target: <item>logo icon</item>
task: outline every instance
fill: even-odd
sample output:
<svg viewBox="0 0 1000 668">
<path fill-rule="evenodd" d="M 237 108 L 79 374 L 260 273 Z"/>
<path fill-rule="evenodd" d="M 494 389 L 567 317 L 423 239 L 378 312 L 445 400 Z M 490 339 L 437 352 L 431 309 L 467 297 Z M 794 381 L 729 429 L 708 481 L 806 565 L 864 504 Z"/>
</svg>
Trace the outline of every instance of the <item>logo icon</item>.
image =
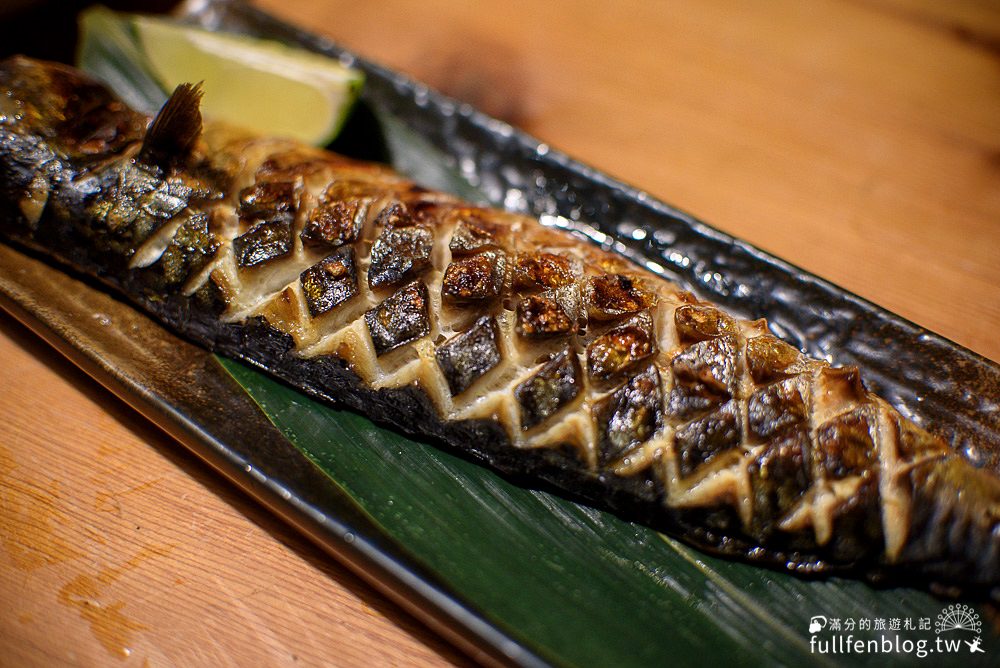
<svg viewBox="0 0 1000 668">
<path fill-rule="evenodd" d="M 828 623 L 828 618 L 822 615 L 812 616 L 810 620 L 809 629 L 809 634 L 814 634 L 825 628 Z"/>
<path fill-rule="evenodd" d="M 981 647 L 981 637 L 977 637 L 972 641 L 963 641 L 969 648 L 969 653 L 986 653 Z"/>
<path fill-rule="evenodd" d="M 979 615 L 972 607 L 964 604 L 950 604 L 939 613 L 936 623 L 936 633 L 939 634 L 956 630 L 970 631 L 980 635 L 982 624 Z"/>
</svg>

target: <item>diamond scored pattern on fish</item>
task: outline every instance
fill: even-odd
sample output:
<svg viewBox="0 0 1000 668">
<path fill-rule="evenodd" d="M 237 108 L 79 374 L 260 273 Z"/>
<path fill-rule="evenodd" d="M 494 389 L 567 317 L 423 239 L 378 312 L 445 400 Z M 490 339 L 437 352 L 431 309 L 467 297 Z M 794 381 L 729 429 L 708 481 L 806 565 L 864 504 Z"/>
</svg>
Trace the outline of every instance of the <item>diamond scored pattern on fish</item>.
<svg viewBox="0 0 1000 668">
<path fill-rule="evenodd" d="M 640 482 L 631 507 L 653 502 L 689 541 L 715 549 L 731 540 L 748 552 L 760 545 L 773 563 L 820 569 L 833 565 L 910 563 L 929 572 L 998 581 L 998 565 L 980 560 L 997 553 L 1000 483 L 988 473 L 977 471 L 864 387 L 857 369 L 834 369 L 770 335 L 763 321 L 740 321 L 625 260 L 530 218 L 468 205 L 451 196 L 425 191 L 383 167 L 367 165 L 282 140 L 248 136 L 207 124 L 202 146 L 187 160 L 229 166 L 228 180 L 241 188 L 214 192 L 182 170 L 166 180 L 127 163 L 106 162 L 108 197 L 70 225 L 114 227 L 115 240 L 93 236 L 95 258 L 108 253 L 149 258 L 131 270 L 147 285 L 181 286 L 192 310 L 216 308 L 227 325 L 262 323 L 292 338 L 291 359 L 333 359 L 370 391 L 415 389 L 424 395 L 440 423 L 485 421 L 497 427 L 511 458 L 548 453 L 566 470 L 607 489 L 605 496 L 620 500 L 631 494 L 629 480 Z M 0 69 L 0 82 L 25 69 L 40 81 L 46 72 L 28 61 L 7 61 Z M 944 537 L 934 521 L 949 516 L 967 533 Z M 13 233 L 31 244 L 35 230 L 29 219 Z M 137 199 L 156 205 L 155 215 L 145 214 Z M 34 185 L 42 172 L 18 180 Z"/>
</svg>

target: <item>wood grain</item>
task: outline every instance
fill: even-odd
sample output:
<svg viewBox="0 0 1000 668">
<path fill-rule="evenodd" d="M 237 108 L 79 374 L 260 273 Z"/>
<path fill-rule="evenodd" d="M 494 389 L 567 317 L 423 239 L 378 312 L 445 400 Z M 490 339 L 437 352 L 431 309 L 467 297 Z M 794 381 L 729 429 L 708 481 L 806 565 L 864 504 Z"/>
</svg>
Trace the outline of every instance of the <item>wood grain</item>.
<svg viewBox="0 0 1000 668">
<path fill-rule="evenodd" d="M 299 665 L 364 666 L 377 656 L 388 665 L 462 664 L 464 659 L 235 488 L 17 324 L 5 321 L 0 327 L 0 385 L 3 389 L 4 417 L 0 429 L 0 665 L 282 666 Z"/>
<path fill-rule="evenodd" d="M 995 360 L 1000 358 L 1000 72 L 1000 14 L 995 3 L 914 1 L 630 2 L 508 0 L 501 6 L 446 0 L 359 3 L 342 0 L 261 0 L 262 7 L 509 120 L 550 144 Z M 4 315 L 0 334 L 0 665 L 441 665 L 466 660 L 266 513 Z"/>
</svg>

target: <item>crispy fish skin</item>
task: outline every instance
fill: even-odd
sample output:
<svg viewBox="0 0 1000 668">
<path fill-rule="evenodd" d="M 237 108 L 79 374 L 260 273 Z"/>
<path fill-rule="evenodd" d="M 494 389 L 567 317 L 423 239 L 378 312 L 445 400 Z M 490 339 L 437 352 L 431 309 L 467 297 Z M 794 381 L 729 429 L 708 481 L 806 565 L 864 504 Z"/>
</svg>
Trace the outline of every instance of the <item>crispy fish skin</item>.
<svg viewBox="0 0 1000 668">
<path fill-rule="evenodd" d="M 250 359 L 307 392 L 464 450 L 502 471 L 532 475 L 671 533 L 701 548 L 800 573 L 852 573 L 877 578 L 911 577 L 979 593 L 1000 590 L 1000 478 L 975 467 L 865 388 L 858 370 L 810 359 L 769 333 L 763 321 L 741 321 L 619 257 L 525 217 L 478 207 L 423 189 L 382 166 L 362 163 L 280 139 L 258 137 L 201 121 L 195 88 L 178 89 L 154 122 L 129 109 L 98 83 L 70 68 L 16 57 L 0 63 L 0 229 L 4 236 L 100 278 L 175 330 L 223 354 Z"/>
</svg>

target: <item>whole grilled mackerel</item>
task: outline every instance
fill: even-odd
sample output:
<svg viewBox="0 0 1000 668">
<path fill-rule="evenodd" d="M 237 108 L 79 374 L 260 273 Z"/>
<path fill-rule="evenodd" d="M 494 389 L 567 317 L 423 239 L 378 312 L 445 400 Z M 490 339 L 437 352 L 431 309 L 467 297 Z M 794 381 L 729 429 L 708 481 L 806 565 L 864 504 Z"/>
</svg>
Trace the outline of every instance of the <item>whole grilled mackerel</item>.
<svg viewBox="0 0 1000 668">
<path fill-rule="evenodd" d="M 248 360 L 312 394 L 350 406 L 374 418 L 447 443 L 503 471 L 549 481 L 573 494 L 651 524 L 704 549 L 802 573 L 850 572 L 877 578 L 907 575 L 980 594 L 1000 586 L 1000 478 L 972 465 L 865 388 L 857 369 L 813 360 L 769 333 L 765 321 L 741 321 L 614 254 L 523 216 L 471 205 L 449 195 L 427 191 L 383 166 L 358 162 L 287 140 L 254 136 L 222 126 L 202 125 L 196 88 L 180 86 L 152 123 L 117 100 L 104 86 L 67 67 L 16 58 L 0 63 L 0 230 L 9 238 L 101 278 L 179 332 L 223 353 Z"/>
</svg>

